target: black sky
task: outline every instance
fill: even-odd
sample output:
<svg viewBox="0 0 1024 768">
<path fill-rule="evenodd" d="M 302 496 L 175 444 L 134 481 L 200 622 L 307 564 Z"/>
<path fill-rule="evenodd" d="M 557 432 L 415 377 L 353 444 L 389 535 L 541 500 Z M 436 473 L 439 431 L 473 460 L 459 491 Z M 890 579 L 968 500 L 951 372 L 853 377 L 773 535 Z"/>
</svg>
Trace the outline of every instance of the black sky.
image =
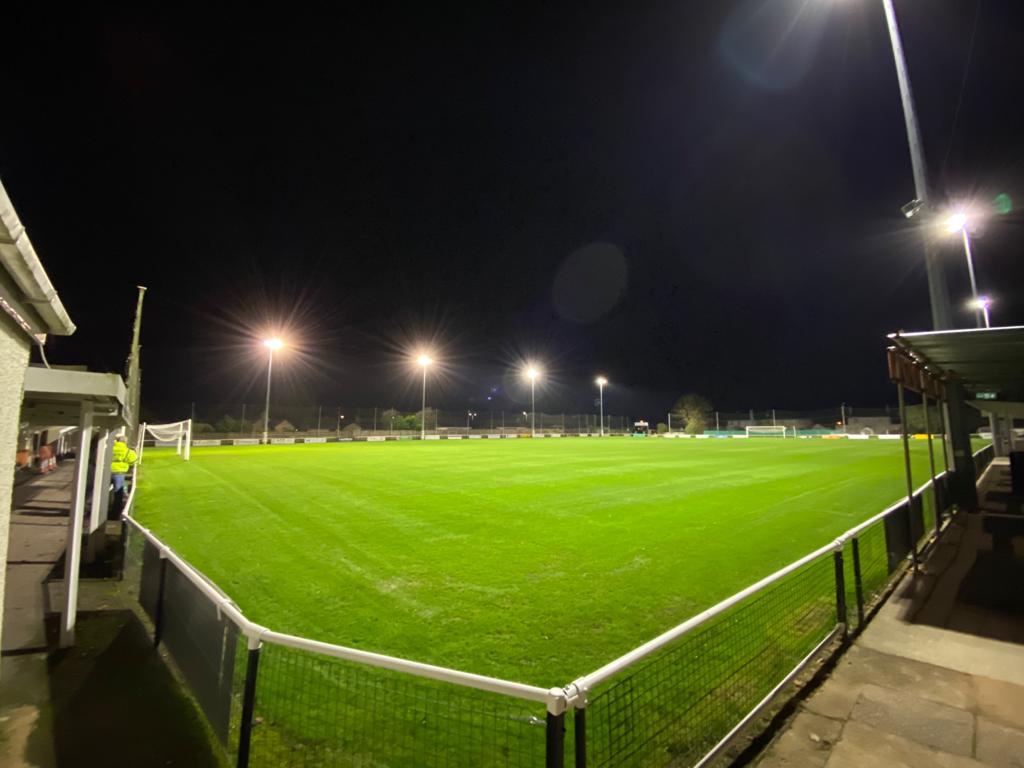
<svg viewBox="0 0 1024 768">
<path fill-rule="evenodd" d="M 246 334 L 287 317 L 303 340 L 302 354 L 282 361 L 281 398 L 296 401 L 416 407 L 416 390 L 399 361 L 402 347 L 422 336 L 438 338 L 448 362 L 435 401 L 459 410 L 496 386 L 518 389 L 504 372 L 522 355 L 535 355 L 550 373 L 544 395 L 549 411 L 589 409 L 593 374 L 605 372 L 622 407 L 656 416 L 682 391 L 702 391 L 723 409 L 825 407 L 842 401 L 871 405 L 892 400 L 882 354 L 886 332 L 927 329 L 931 323 L 920 239 L 898 212 L 914 192 L 898 93 L 881 4 L 875 0 L 749 0 L 709 3 L 670 2 L 349 9 L 333 18 L 295 15 L 165 18 L 112 15 L 58 25 L 47 19 L 24 19 L 5 33 L 6 117 L 0 124 L 0 174 L 79 332 L 48 347 L 51 361 L 119 371 L 127 353 L 136 284 L 148 285 L 144 327 L 144 400 L 152 412 L 174 419 L 188 401 L 260 400 L 262 359 Z M 1017 0 L 899 1 L 897 5 L 935 193 L 987 204 L 1001 191 L 1024 205 L 1022 90 L 1024 9 Z M 980 287 L 995 296 L 997 324 L 1024 324 L 1020 216 L 994 216 L 977 232 L 975 254 Z M 952 245 L 943 251 L 958 325 L 971 324 L 963 253 Z"/>
</svg>

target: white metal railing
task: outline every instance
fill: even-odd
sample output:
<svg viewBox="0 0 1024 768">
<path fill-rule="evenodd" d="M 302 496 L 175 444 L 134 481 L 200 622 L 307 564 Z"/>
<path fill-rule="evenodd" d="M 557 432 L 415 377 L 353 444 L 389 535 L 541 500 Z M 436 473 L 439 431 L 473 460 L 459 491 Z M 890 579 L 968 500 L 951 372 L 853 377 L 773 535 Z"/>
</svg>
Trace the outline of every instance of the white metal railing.
<svg viewBox="0 0 1024 768">
<path fill-rule="evenodd" d="M 170 561 L 182 575 L 211 601 L 238 629 L 250 642 L 251 647 L 259 643 L 268 643 L 335 657 L 363 664 L 517 698 L 549 704 L 553 698 L 562 699 L 562 694 L 553 695 L 551 690 L 495 678 L 361 650 L 273 631 L 248 619 L 234 601 L 177 554 L 151 531 L 140 524 L 128 514 L 126 506 L 125 519 L 157 549 L 161 558 Z"/>
<path fill-rule="evenodd" d="M 685 635 L 739 603 L 777 582 L 793 572 L 824 555 L 835 551 L 840 545 L 835 541 L 805 556 L 722 601 L 593 672 L 578 679 L 571 684 L 568 689 L 574 694 L 583 693 L 641 660 L 662 649 L 672 642 Z"/>
<path fill-rule="evenodd" d="M 577 679 L 565 687 L 545 688 L 514 682 L 277 632 L 249 620 L 233 600 L 131 515 L 137 483 L 133 482 L 123 513 L 124 520 L 143 535 L 157 549 L 160 558 L 168 561 L 248 638 L 250 650 L 264 643 L 282 646 L 487 692 L 545 704 L 550 715 L 560 716 L 573 707 L 586 707 L 588 691 L 648 657 L 794 572 L 828 554 L 841 553 L 846 543 L 908 503 L 906 496 L 877 514 L 845 532 L 829 543 L 780 569 L 594 671 Z M 732 740 L 811 659 L 845 628 L 839 621 L 818 645 L 708 753 L 696 765 L 703 766 L 719 754 Z M 934 483 L 931 479 L 913 491 L 912 497 L 918 498 Z M 972 454 L 974 458 L 988 450 L 987 446 Z M 937 483 L 948 473 L 942 472 L 933 479 Z"/>
</svg>

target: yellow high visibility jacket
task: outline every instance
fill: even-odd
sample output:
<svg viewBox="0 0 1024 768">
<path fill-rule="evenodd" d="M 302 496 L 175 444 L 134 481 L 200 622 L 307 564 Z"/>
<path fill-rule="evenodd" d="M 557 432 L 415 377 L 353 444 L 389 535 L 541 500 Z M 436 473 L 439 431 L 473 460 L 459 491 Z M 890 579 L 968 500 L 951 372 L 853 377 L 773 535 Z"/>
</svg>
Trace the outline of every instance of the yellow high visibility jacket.
<svg viewBox="0 0 1024 768">
<path fill-rule="evenodd" d="M 137 460 L 137 454 L 122 440 L 116 440 L 113 446 L 113 459 L 111 465 L 111 472 L 115 474 L 124 474 L 128 472 L 130 468 Z"/>
</svg>

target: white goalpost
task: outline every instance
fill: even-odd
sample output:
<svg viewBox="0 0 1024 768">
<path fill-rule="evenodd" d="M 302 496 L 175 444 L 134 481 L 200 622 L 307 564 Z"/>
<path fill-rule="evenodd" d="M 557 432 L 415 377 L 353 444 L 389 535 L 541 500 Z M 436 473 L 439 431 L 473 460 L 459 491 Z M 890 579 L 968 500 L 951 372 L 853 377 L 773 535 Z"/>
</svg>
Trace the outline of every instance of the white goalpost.
<svg viewBox="0 0 1024 768">
<path fill-rule="evenodd" d="M 143 440 L 147 434 L 153 437 L 157 444 L 163 444 L 166 448 L 174 444 L 177 454 L 182 456 L 185 461 L 190 460 L 190 450 L 192 439 L 192 418 L 183 421 L 161 424 L 149 424 L 144 422 L 140 425 L 139 442 L 137 452 L 140 462 L 142 457 L 143 447 Z"/>
<path fill-rule="evenodd" d="M 783 425 L 778 425 L 774 426 L 745 426 L 747 438 L 754 437 L 776 437 L 787 438 L 787 427 Z"/>
</svg>

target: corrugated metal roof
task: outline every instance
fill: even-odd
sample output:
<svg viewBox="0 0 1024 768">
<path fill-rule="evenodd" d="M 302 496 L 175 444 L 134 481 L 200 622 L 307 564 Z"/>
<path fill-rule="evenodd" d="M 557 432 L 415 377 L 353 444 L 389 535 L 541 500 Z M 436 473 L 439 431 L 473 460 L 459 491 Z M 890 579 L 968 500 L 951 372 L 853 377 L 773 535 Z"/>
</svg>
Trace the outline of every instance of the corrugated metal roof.
<svg viewBox="0 0 1024 768">
<path fill-rule="evenodd" d="M 934 370 L 938 369 L 944 376 L 960 378 L 968 392 L 997 392 L 1007 398 L 1024 399 L 1024 326 L 1009 327 L 909 333 L 895 333 L 888 336 L 894 344 Z"/>
</svg>

